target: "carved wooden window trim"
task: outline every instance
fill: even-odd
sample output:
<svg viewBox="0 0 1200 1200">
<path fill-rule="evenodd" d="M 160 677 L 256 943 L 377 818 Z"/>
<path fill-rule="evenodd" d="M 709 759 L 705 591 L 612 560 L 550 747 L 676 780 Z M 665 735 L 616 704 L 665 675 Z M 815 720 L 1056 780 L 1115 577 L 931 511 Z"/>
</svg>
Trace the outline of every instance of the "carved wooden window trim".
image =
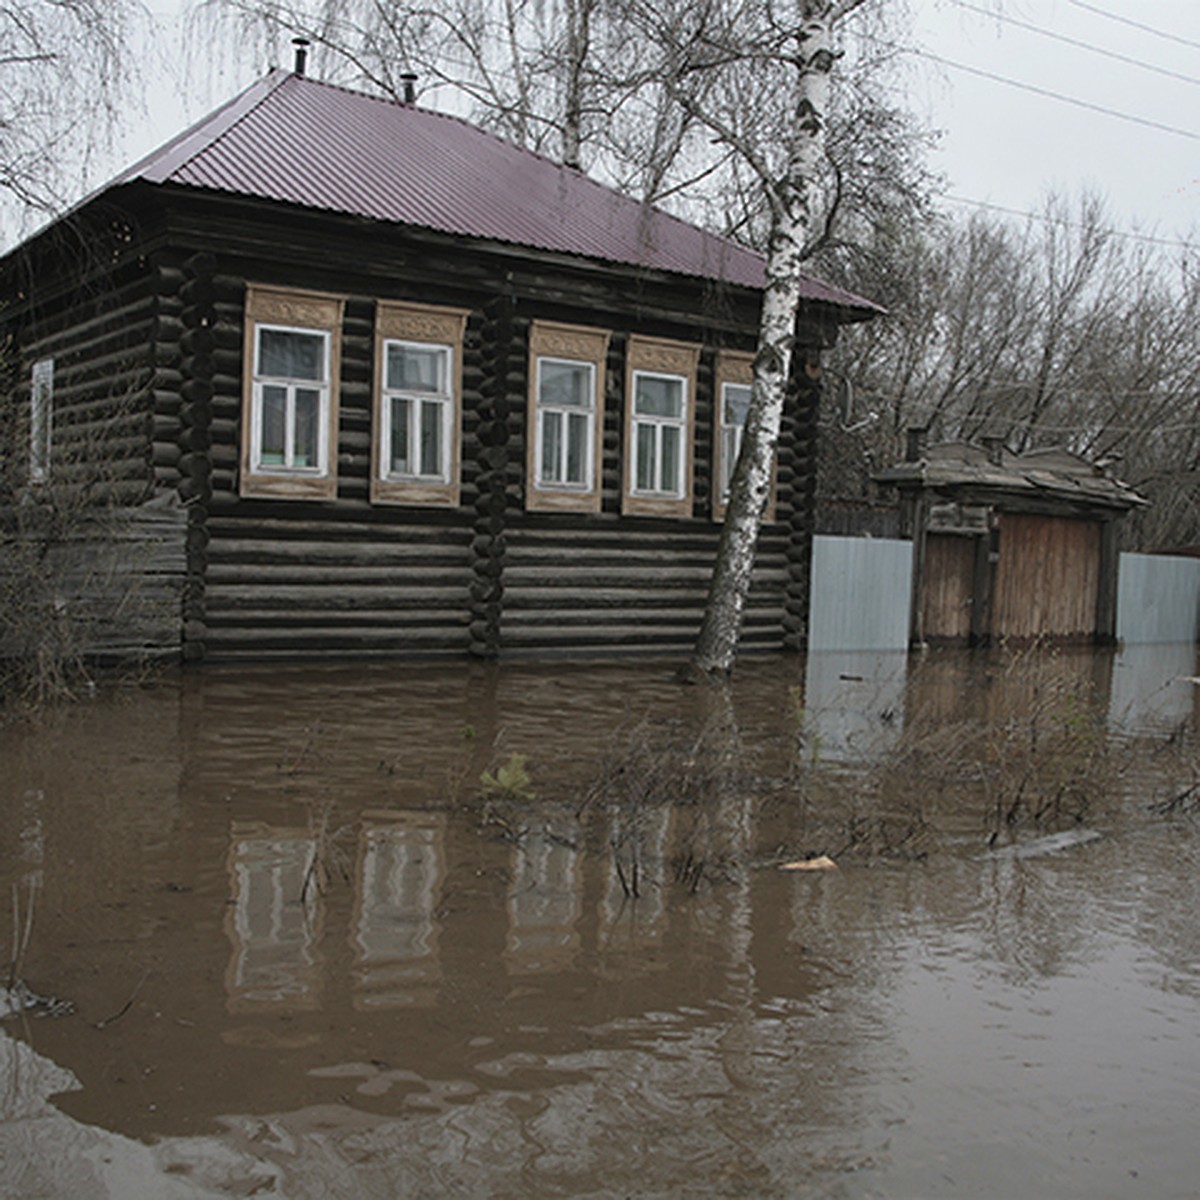
<svg viewBox="0 0 1200 1200">
<path fill-rule="evenodd" d="M 700 347 L 696 345 L 634 335 L 630 337 L 627 350 L 624 430 L 624 482 L 622 496 L 622 513 L 629 515 L 688 517 L 692 515 L 693 499 L 696 378 Z M 639 420 L 636 411 L 638 378 L 643 377 L 681 381 L 683 414 L 678 423 L 682 440 L 679 494 L 645 491 L 637 489 L 637 444 Z"/>
<path fill-rule="evenodd" d="M 376 312 L 372 455 L 370 502 L 384 504 L 455 507 L 460 503 L 461 482 L 463 338 L 469 311 L 392 301 L 379 301 Z M 399 474 L 391 470 L 388 451 L 391 401 L 411 398 L 401 389 L 388 388 L 387 357 L 389 344 L 439 350 L 447 356 L 446 389 L 434 399 L 443 406 L 443 467 L 439 478 L 418 474 Z"/>
<path fill-rule="evenodd" d="M 543 321 L 533 323 L 530 333 L 529 386 L 527 415 L 526 508 L 535 511 L 569 511 L 600 512 L 602 499 L 604 398 L 606 386 L 605 368 L 610 335 L 608 331 Z M 543 366 L 557 363 L 590 368 L 591 386 L 591 406 L 576 415 L 584 416 L 588 422 L 585 438 L 586 457 L 585 478 L 580 484 L 542 480 L 543 423 L 554 413 L 561 417 L 563 426 L 567 427 L 566 414 L 554 406 L 540 403 Z"/>
<path fill-rule="evenodd" d="M 239 493 L 243 496 L 306 499 L 334 499 L 337 492 L 337 444 L 341 332 L 345 298 L 341 296 L 248 283 L 246 293 Z M 317 462 L 311 466 L 292 466 L 262 462 L 258 451 L 263 387 L 271 381 L 259 375 L 259 331 L 266 329 L 318 336 L 324 341 L 324 381 L 314 381 L 319 395 L 317 421 Z"/>
<path fill-rule="evenodd" d="M 712 466 L 712 514 L 715 521 L 724 521 L 727 502 L 723 486 L 726 475 L 726 449 L 729 443 L 725 403 L 727 386 L 752 386 L 754 355 L 748 352 L 722 351 L 717 356 L 714 391 L 713 453 Z M 763 519 L 768 522 L 775 520 L 777 459 L 773 459 L 771 487 Z M 733 464 L 728 464 L 728 471 L 732 470 Z M 736 440 L 740 446 L 740 435 Z"/>
</svg>

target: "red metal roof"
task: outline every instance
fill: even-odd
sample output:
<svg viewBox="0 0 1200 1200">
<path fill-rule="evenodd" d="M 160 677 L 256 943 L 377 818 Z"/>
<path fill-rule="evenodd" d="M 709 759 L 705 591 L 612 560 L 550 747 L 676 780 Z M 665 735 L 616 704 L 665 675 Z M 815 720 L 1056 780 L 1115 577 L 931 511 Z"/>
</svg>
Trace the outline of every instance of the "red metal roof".
<svg viewBox="0 0 1200 1200">
<path fill-rule="evenodd" d="M 593 181 L 582 173 L 518 147 L 454 117 L 368 95 L 276 70 L 118 177 L 114 185 L 140 179 L 223 191 L 486 239 L 761 288 L 766 280 L 761 256 Z M 804 283 L 803 298 L 842 307 L 851 321 L 883 311 L 873 303 L 809 277 Z"/>
</svg>

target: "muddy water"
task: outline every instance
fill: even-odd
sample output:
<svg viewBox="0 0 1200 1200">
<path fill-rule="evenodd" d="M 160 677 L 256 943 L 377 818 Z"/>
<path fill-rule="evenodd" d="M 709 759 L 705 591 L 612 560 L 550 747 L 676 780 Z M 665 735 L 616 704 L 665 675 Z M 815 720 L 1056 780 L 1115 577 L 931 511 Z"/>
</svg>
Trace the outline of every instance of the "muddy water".
<svg viewBox="0 0 1200 1200">
<path fill-rule="evenodd" d="M 1120 656 L 1060 655 L 1049 666 L 975 657 L 817 656 L 746 662 L 732 691 L 676 687 L 667 665 L 344 668 L 187 673 L 0 730 L 0 949 L 35 993 L 74 1003 L 71 1016 L 22 1009 L 0 1022 L 0 1195 L 7 1197 L 442 1196 L 1179 1197 L 1197 1195 L 1195 1115 L 1200 1097 L 1200 818 L 1148 810 L 1194 781 L 1195 661 L 1191 648 L 1163 647 Z M 1044 769 L 1047 754 L 1065 760 L 1045 778 L 1072 802 L 1033 821 L 1012 790 Z M 779 864 L 822 852 L 839 859 L 836 871 L 785 872 Z M 1062 831 L 1103 835 L 1042 855 L 1037 839 Z M 481 794 L 483 771 L 509 786 Z M 996 825 L 998 800 L 1017 815 Z"/>
</svg>

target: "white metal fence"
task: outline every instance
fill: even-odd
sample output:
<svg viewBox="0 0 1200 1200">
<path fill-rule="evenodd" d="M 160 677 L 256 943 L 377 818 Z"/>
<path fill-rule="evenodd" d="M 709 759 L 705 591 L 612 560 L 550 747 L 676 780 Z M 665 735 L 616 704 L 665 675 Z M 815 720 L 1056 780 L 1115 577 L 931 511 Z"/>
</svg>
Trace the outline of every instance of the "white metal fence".
<svg viewBox="0 0 1200 1200">
<path fill-rule="evenodd" d="M 1192 643 L 1197 637 L 1200 612 L 1200 560 L 1175 556 L 1121 553 L 1119 563 L 1117 611 L 1117 638 L 1128 645 L 1155 643 Z"/>
<path fill-rule="evenodd" d="M 809 650 L 904 650 L 908 645 L 912 571 L 912 542 L 898 540 L 854 537 L 816 536 L 813 545 Z"/>
</svg>

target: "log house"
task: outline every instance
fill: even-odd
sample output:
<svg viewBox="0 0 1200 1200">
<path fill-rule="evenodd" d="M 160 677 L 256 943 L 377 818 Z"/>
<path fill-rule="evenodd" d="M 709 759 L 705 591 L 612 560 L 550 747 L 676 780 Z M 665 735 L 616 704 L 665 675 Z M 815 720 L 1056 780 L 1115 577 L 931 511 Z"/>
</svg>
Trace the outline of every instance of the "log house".
<svg viewBox="0 0 1200 1200">
<path fill-rule="evenodd" d="M 162 647 L 189 660 L 510 653 L 543 655 L 687 651 L 702 614 L 753 356 L 764 273 L 760 257 L 453 118 L 275 70 L 0 260 L 14 390 L 28 418 L 9 431 L 25 503 L 49 480 L 86 466 L 88 432 L 104 432 L 111 501 L 179 503 L 179 626 Z M 844 326 L 877 316 L 876 305 L 812 279 L 807 281 L 771 506 L 763 532 L 743 640 L 747 649 L 803 645 L 807 614 L 819 357 Z"/>
</svg>

